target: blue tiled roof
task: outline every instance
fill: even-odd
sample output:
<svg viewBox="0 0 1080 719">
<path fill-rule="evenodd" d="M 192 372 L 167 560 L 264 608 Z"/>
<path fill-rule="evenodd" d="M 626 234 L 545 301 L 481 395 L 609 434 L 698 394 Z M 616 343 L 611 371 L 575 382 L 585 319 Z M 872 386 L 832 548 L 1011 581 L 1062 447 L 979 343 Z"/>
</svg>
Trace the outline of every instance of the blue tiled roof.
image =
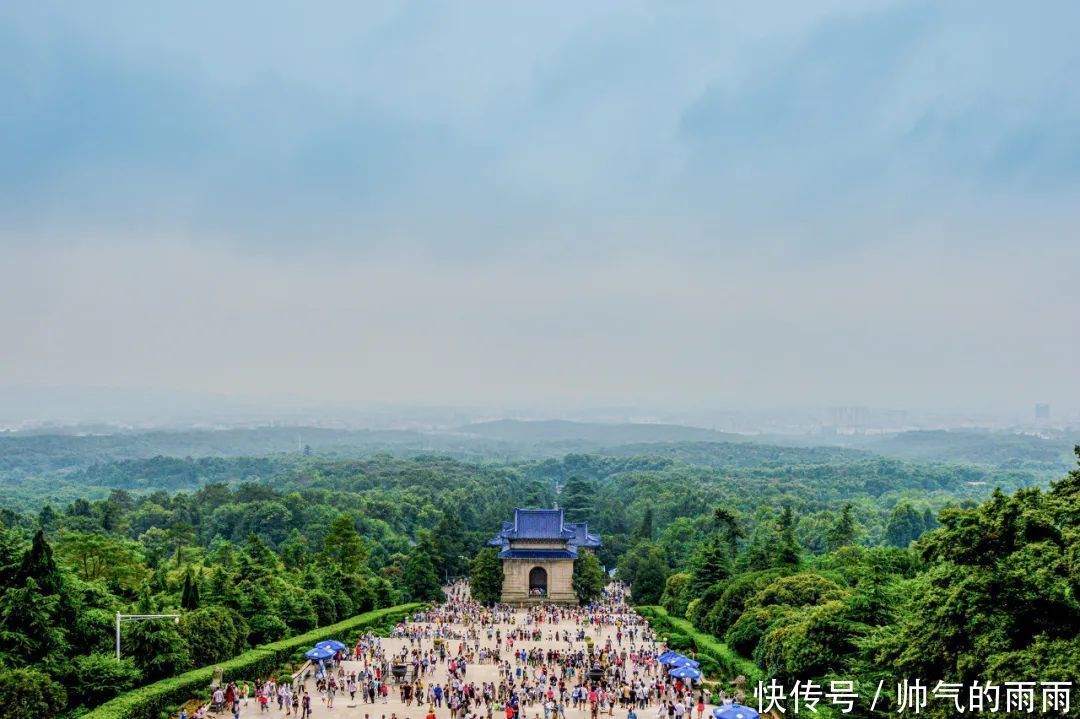
<svg viewBox="0 0 1080 719">
<path fill-rule="evenodd" d="M 574 531 L 564 527 L 563 514 L 563 509 L 519 509 L 515 509 L 514 520 L 511 527 L 500 534 L 508 539 L 572 539 L 575 535 Z"/>
<path fill-rule="evenodd" d="M 601 542 L 598 536 L 588 532 L 588 521 L 577 523 L 565 523 L 565 528 L 572 529 L 575 533 L 575 538 L 569 542 L 573 545 L 591 548 L 600 546 Z"/>
<path fill-rule="evenodd" d="M 576 559 L 577 552 L 575 547 L 570 546 L 566 549 L 513 549 L 507 548 L 500 552 L 499 558 L 504 559 Z"/>
<path fill-rule="evenodd" d="M 588 522 L 572 523 L 564 521 L 564 511 L 560 509 L 524 509 L 516 508 L 513 522 L 504 521 L 502 531 L 487 542 L 487 546 L 507 548 L 511 540 L 565 540 L 570 547 L 578 546 L 592 548 L 600 546 L 601 542 L 598 536 L 588 532 Z"/>
</svg>

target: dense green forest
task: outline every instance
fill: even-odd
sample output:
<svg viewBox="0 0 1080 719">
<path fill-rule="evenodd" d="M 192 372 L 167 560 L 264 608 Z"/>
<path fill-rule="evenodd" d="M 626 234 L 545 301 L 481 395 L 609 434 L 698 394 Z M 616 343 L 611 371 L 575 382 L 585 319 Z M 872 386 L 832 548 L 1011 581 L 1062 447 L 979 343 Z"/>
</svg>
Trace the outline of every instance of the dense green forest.
<svg viewBox="0 0 1080 719">
<path fill-rule="evenodd" d="M 1047 438 L 1003 432 L 909 432 L 885 436 L 806 437 L 776 436 L 744 437 L 700 428 L 669 425 L 608 425 L 573 422 L 519 422 L 505 421 L 465 425 L 452 431 L 354 430 L 302 427 L 263 427 L 250 429 L 119 432 L 98 427 L 96 433 L 0 432 L 0 488 L 6 509 L 35 512 L 46 503 L 65 505 L 78 498 L 101 499 L 114 487 L 137 491 L 139 479 L 150 488 L 192 489 L 212 481 L 235 482 L 269 477 L 280 467 L 310 456 L 328 459 L 361 459 L 380 453 L 405 458 L 437 455 L 475 464 L 513 464 L 562 459 L 569 454 L 622 458 L 663 457 L 682 464 L 726 470 L 820 464 L 837 467 L 869 459 L 884 458 L 919 464 L 963 464 L 984 476 L 971 479 L 994 485 L 1002 473 L 1019 472 L 1007 485 L 1044 484 L 1068 470 L 1075 436 L 1059 433 Z M 158 460 L 151 465 L 116 466 L 117 462 Z M 230 459 L 235 463 L 184 463 L 188 460 Z"/>
<path fill-rule="evenodd" d="M 901 675 L 960 681 L 979 678 L 1080 680 L 1078 585 L 1080 473 L 1057 473 L 1049 486 L 1045 466 L 903 461 L 860 450 L 703 441 L 626 445 L 601 452 L 469 460 L 443 455 L 335 457 L 318 451 L 229 456 L 228 452 L 120 457 L 73 455 L 66 439 L 33 438 L 34 450 L 6 460 L 9 493 L 0 512 L 0 694 L 10 684 L 40 686 L 33 714 L 48 716 L 93 706 L 128 688 L 375 608 L 438 597 L 441 582 L 472 571 L 489 598 L 496 596 L 499 570 L 483 543 L 517 507 L 559 506 L 603 537 L 603 547 L 575 570 L 574 585 L 582 596 L 596 596 L 603 568 L 632 583 L 636 603 L 662 606 L 670 617 L 683 618 L 741 665 L 703 656 L 709 672 L 729 682 L 736 667 L 751 662 L 766 678 L 859 678 L 865 687 Z M 124 661 L 112 661 L 113 615 L 117 612 L 181 612 L 181 623 L 147 622 L 124 627 Z M 45 462 L 54 442 L 60 457 Z"/>
<path fill-rule="evenodd" d="M 789 686 L 796 680 L 856 679 L 866 707 L 880 681 L 885 681 L 886 710 L 900 678 L 919 678 L 931 688 L 939 681 L 959 683 L 1037 681 L 1080 683 L 1080 472 L 1076 469 L 1045 490 L 1033 486 L 1007 494 L 997 488 L 984 502 L 944 506 L 938 513 L 920 512 L 906 502 L 895 505 L 881 540 L 871 540 L 853 502 L 843 500 L 821 523 L 823 544 L 816 552 L 799 534 L 800 521 L 793 502 L 781 502 L 748 518 L 723 503 L 697 521 L 685 549 L 672 554 L 673 530 L 685 517 L 660 528 L 652 511 L 646 510 L 619 562 L 620 574 L 633 584 L 635 603 L 662 606 L 669 617 L 685 617 L 699 631 L 722 640 L 735 657 L 751 660 L 762 677 L 778 679 Z M 707 670 L 724 675 L 738 671 L 738 658 L 706 653 L 699 656 Z M 584 484 L 573 493 L 582 506 L 592 506 L 598 496 Z M 681 648 L 698 644 L 675 627 L 667 627 Z M 952 716 L 947 707 L 929 707 L 929 716 Z"/>
<path fill-rule="evenodd" d="M 0 664 L 41 689 L 46 715 L 96 704 L 134 685 L 224 659 L 252 646 L 328 624 L 370 609 L 439 598 L 443 581 L 466 573 L 472 552 L 515 506 L 550 504 L 553 489 L 504 469 L 464 464 L 446 459 L 398 460 L 383 456 L 366 461 L 342 462 L 315 460 L 280 468 L 273 481 L 239 481 L 233 485 L 213 482 L 190 492 L 150 491 L 136 496 L 121 488 L 98 500 L 77 499 L 64 507 L 45 506 L 34 516 L 7 511 L 0 541 Z M 160 470 L 163 487 L 217 474 L 219 460 L 154 460 L 89 470 L 85 476 L 147 488 Z M 181 612 L 181 622 L 141 622 L 124 628 L 124 661 L 113 662 L 113 616 L 116 611 L 146 613 Z M 232 466 L 247 478 L 265 467 L 260 460 L 235 461 Z"/>
</svg>

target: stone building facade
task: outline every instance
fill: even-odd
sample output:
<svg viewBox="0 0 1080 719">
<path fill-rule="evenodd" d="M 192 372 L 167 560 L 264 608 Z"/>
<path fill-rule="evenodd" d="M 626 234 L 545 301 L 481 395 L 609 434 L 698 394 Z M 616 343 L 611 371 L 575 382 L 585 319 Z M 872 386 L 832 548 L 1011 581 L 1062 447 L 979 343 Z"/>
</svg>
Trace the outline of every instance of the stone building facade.
<svg viewBox="0 0 1080 719">
<path fill-rule="evenodd" d="M 499 548 L 504 574 L 502 601 L 514 605 L 545 603 L 574 605 L 578 602 L 572 586 L 573 565 L 580 549 L 591 550 L 600 545 L 599 537 L 589 533 L 587 522 L 577 523 L 566 522 L 563 509 L 515 509 L 513 521 L 503 522 L 503 530 L 488 543 Z"/>
</svg>

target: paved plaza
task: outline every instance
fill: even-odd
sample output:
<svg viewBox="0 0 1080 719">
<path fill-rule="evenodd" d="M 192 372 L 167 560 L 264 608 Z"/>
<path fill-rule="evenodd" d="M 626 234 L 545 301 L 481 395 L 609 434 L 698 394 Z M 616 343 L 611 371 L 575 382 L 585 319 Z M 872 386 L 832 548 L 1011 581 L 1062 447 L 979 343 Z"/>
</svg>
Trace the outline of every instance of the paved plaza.
<svg viewBox="0 0 1080 719">
<path fill-rule="evenodd" d="M 374 703 L 364 702 L 359 691 L 352 700 L 347 691 L 339 691 L 331 708 L 317 690 L 315 679 L 309 677 L 304 684 L 311 694 L 311 714 L 316 719 L 335 717 L 342 719 L 425 719 L 431 706 L 427 703 L 419 704 L 415 699 L 408 705 L 402 702 L 398 686 L 391 677 L 387 699 L 377 696 Z M 554 623 L 546 621 L 541 625 L 542 640 L 518 639 L 512 649 L 574 651 L 587 650 L 588 642 L 577 637 L 582 627 L 571 618 Z M 617 628 L 613 626 L 586 626 L 586 635 L 598 650 L 610 640 L 615 649 L 659 651 L 664 649 L 649 639 L 631 644 L 625 633 L 620 647 L 616 640 Z M 451 634 L 464 637 L 470 627 L 479 635 L 479 639 L 446 639 L 447 660 L 458 654 L 461 644 L 495 650 L 497 641 L 488 638 L 486 626 L 450 623 L 438 626 L 448 627 Z M 496 663 L 489 658 L 482 662 L 475 661 L 468 665 L 464 681 L 480 687 L 485 682 L 498 686 L 503 679 Z M 388 637 L 380 640 L 387 657 L 399 655 L 403 649 L 429 651 L 434 647 L 433 638 L 425 637 L 410 645 L 409 638 Z M 528 613 L 525 609 L 513 610 L 514 622 L 506 621 L 494 625 L 504 637 L 500 658 L 517 668 L 504 639 L 511 630 L 537 626 L 526 624 Z M 265 712 L 253 700 L 240 708 L 243 719 L 253 719 L 257 716 L 285 715 L 273 701 Z M 449 683 L 448 661 L 442 661 L 422 678 L 425 686 Z M 517 719 L 558 719 L 545 717 L 543 704 L 523 702 Z M 644 709 L 636 709 L 639 719 L 668 719 L 667 709 L 654 701 Z M 591 719 L 592 713 L 587 703 L 577 709 L 568 701 L 564 706 L 566 719 Z M 627 718 L 629 709 L 616 705 L 612 711 L 605 705 L 597 719 L 609 717 Z M 363 661 L 341 661 L 346 675 L 364 670 Z M 451 710 L 444 704 L 433 709 L 437 719 L 451 719 Z M 478 719 L 487 719 L 488 707 L 477 702 L 471 709 Z M 687 707 L 686 719 L 697 719 L 697 708 L 696 704 Z M 568 632 L 571 642 L 552 638 L 557 633 Z M 505 711 L 493 710 L 493 719 L 506 719 Z M 409 626 L 435 628 L 434 624 L 412 622 Z M 706 705 L 704 716 L 710 718 L 713 705 Z M 577 681 L 569 677 L 566 684 L 571 690 Z M 648 683 L 650 677 L 643 668 L 639 673 Z M 522 671 L 532 672 L 532 668 L 522 666 Z M 584 669 L 577 675 L 584 677 Z"/>
</svg>

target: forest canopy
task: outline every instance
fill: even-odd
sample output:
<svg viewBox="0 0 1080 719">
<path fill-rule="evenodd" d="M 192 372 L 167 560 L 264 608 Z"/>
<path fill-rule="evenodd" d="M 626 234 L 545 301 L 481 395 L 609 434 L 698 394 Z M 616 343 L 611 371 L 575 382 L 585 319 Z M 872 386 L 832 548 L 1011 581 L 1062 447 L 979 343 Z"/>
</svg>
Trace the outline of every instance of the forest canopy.
<svg viewBox="0 0 1080 719">
<path fill-rule="evenodd" d="M 0 687 L 16 685 L 33 671 L 37 695 L 18 699 L 45 717 L 94 705 L 135 686 L 376 608 L 439 598 L 442 583 L 471 573 L 482 601 L 497 601 L 503 575 L 496 553 L 484 544 L 516 507 L 562 507 L 570 521 L 587 521 L 603 545 L 575 562 L 574 589 L 585 602 L 596 597 L 609 574 L 631 584 L 635 603 L 661 606 L 767 676 L 783 679 L 849 676 L 867 682 L 904 673 L 964 682 L 975 677 L 1079 679 L 1077 573 L 1080 474 L 1075 471 L 1048 484 L 1040 472 L 990 465 L 909 462 L 860 451 L 695 441 L 600 454 L 476 461 L 437 455 L 336 458 L 308 452 L 257 456 L 157 456 L 96 461 L 66 471 L 60 496 L 43 473 L 2 509 L 0 549 Z M 180 623 L 148 622 L 124 628 L 121 663 L 110 658 L 116 612 L 180 613 Z M 727 682 L 723 667 L 707 658 L 703 666 Z"/>
</svg>

